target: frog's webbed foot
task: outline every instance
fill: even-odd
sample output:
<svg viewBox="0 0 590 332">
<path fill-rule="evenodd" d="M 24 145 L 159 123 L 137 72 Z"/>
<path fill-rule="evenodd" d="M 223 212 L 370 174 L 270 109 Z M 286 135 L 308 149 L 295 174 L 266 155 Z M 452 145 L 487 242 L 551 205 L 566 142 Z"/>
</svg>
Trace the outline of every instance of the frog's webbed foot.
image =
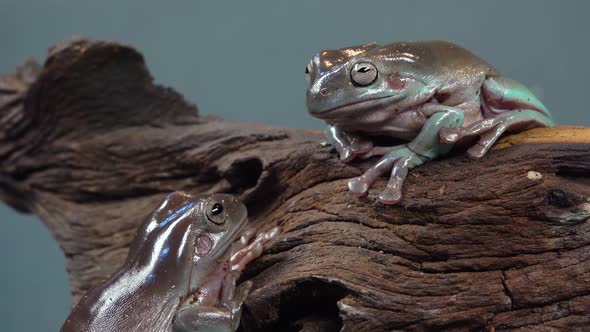
<svg viewBox="0 0 590 332">
<path fill-rule="evenodd" d="M 279 227 L 275 227 L 266 232 L 259 233 L 253 241 L 251 241 L 252 233 L 246 233 L 231 249 L 231 255 L 230 262 L 231 270 L 243 271 L 247 264 L 261 255 L 263 250 L 263 246 L 269 241 L 278 235 L 279 231 Z"/>
<path fill-rule="evenodd" d="M 379 201 L 385 204 L 396 204 L 401 198 L 401 191 L 403 183 L 407 175 L 409 170 L 424 163 L 427 159 L 420 156 L 405 146 L 390 148 L 390 152 L 380 159 L 378 163 L 365 172 L 363 175 L 349 180 L 348 185 L 349 190 L 358 196 L 362 196 L 366 194 L 370 186 L 375 182 L 378 177 L 391 170 L 391 177 L 386 187 L 379 196 Z"/>
<path fill-rule="evenodd" d="M 478 142 L 467 150 L 467 155 L 473 159 L 480 159 L 487 153 L 501 135 L 507 131 L 516 130 L 524 130 L 536 127 L 545 127 L 553 125 L 553 121 L 545 115 L 535 110 L 513 110 L 499 115 L 493 118 L 481 120 L 470 125 L 464 128 L 457 127 L 449 128 L 442 128 L 439 133 L 442 141 L 448 143 L 455 143 L 464 138 L 479 136 Z"/>
<path fill-rule="evenodd" d="M 372 142 L 366 138 L 353 133 L 349 133 L 330 125 L 324 132 L 328 142 L 330 144 L 336 149 L 339 154 L 341 161 L 348 162 L 354 159 L 357 155 L 361 155 L 369 151 L 373 148 Z"/>
</svg>

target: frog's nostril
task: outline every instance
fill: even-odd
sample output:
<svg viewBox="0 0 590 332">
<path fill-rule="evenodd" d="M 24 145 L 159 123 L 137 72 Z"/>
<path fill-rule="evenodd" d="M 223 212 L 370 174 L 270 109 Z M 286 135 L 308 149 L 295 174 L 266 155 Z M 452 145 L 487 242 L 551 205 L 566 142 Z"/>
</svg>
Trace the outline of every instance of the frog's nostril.
<svg viewBox="0 0 590 332">
<path fill-rule="evenodd" d="M 329 93 L 327 88 L 323 88 L 321 89 L 320 90 L 320 95 L 325 96 L 327 96 Z"/>
</svg>

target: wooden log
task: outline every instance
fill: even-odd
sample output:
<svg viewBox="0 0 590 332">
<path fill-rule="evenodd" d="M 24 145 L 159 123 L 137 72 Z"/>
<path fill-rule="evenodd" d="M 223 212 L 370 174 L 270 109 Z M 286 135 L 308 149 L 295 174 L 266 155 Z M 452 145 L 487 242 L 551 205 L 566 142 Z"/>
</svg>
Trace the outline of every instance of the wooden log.
<svg viewBox="0 0 590 332">
<path fill-rule="evenodd" d="M 370 161 L 342 164 L 330 147 L 323 144 L 320 132 L 227 121 L 198 113 L 197 108 L 172 89 L 154 84 L 140 53 L 129 46 L 111 42 L 80 39 L 64 42 L 52 48 L 41 71 L 31 61 L 0 81 L 0 198 L 19 211 L 34 213 L 46 223 L 66 255 L 74 302 L 90 287 L 100 282 L 123 262 L 136 227 L 169 191 L 180 190 L 191 192 L 225 192 L 239 195 L 248 205 L 252 226 L 264 230 L 279 224 L 284 231 L 246 271 L 242 278 L 254 281 L 253 291 L 245 303 L 241 331 L 262 331 L 507 330 L 575 330 L 590 326 L 590 128 L 578 127 L 537 129 L 504 138 L 482 161 L 470 161 L 459 151 L 411 171 L 405 184 L 403 202 L 392 207 L 375 203 L 376 195 L 385 184 L 385 178 L 376 183 L 368 197 L 358 199 L 346 190 L 346 180 L 368 169 Z"/>
</svg>

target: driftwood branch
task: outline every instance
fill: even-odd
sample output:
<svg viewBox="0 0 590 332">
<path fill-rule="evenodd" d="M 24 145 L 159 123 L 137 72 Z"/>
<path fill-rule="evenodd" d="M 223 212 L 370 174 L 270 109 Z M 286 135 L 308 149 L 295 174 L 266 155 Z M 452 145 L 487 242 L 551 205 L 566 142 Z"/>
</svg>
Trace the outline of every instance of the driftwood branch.
<svg viewBox="0 0 590 332">
<path fill-rule="evenodd" d="M 65 252 L 74 300 L 117 268 L 124 258 L 136 227 L 169 191 L 180 190 L 191 192 L 227 192 L 239 195 L 248 205 L 253 225 L 263 230 L 280 224 L 284 232 L 242 277 L 254 281 L 254 288 L 246 303 L 241 330 L 291 331 L 450 330 L 507 330 L 517 328 L 571 330 L 590 326 L 590 128 L 575 127 L 540 128 L 506 138 L 481 161 L 469 161 L 461 151 L 413 170 L 405 183 L 403 201 L 394 207 L 373 203 L 386 178 L 379 181 L 369 197 L 358 199 L 346 191 L 346 181 L 369 167 L 369 162 L 340 163 L 329 146 L 324 146 L 319 132 L 231 122 L 199 114 L 196 107 L 174 91 L 154 84 L 141 55 L 131 47 L 109 42 L 77 40 L 55 45 L 40 72 L 31 61 L 11 75 L 0 78 L 0 198 L 18 210 L 37 214 L 48 226 Z"/>
</svg>

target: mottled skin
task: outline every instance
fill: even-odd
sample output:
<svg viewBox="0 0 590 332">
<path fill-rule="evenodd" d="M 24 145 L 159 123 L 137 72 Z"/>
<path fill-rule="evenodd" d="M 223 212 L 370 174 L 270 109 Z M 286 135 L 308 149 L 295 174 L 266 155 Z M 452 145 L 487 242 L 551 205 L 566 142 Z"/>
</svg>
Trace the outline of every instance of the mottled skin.
<svg viewBox="0 0 590 332">
<path fill-rule="evenodd" d="M 194 196 L 181 193 L 171 193 L 140 227 L 131 245 L 128 256 L 122 267 L 102 284 L 88 291 L 73 310 L 62 327 L 61 332 L 97 332 L 134 331 L 151 332 L 174 331 L 235 331 L 239 324 L 242 304 L 250 290 L 251 282 L 245 282 L 236 289 L 236 280 L 247 263 L 261 254 L 263 244 L 278 233 L 276 229 L 260 234 L 254 241 L 250 241 L 252 233 L 245 233 L 240 242 L 230 246 L 243 230 L 247 222 L 247 211 L 245 206 L 233 196 L 221 194 Z"/>
<path fill-rule="evenodd" d="M 468 156 L 475 159 L 482 158 L 500 136 L 507 131 L 519 131 L 537 127 L 554 125 L 550 113 L 534 94 L 523 85 L 502 75 L 486 62 L 460 46 L 444 41 L 394 43 L 382 46 L 375 43 L 336 50 L 322 51 L 314 57 L 305 70 L 309 85 L 307 93 L 307 106 L 310 114 L 327 122 L 326 136 L 346 163 L 357 157 L 364 158 L 382 156 L 378 162 L 361 176 L 350 180 L 347 187 L 358 196 L 365 195 L 374 181 L 384 173 L 391 172 L 389 183 L 378 199 L 384 204 L 395 204 L 401 199 L 402 184 L 409 170 L 448 152 L 456 142 L 477 138 L 476 142 L 467 152 Z M 378 147 L 373 145 L 371 136 L 389 136 L 409 141 L 405 145 L 390 147 Z"/>
</svg>

